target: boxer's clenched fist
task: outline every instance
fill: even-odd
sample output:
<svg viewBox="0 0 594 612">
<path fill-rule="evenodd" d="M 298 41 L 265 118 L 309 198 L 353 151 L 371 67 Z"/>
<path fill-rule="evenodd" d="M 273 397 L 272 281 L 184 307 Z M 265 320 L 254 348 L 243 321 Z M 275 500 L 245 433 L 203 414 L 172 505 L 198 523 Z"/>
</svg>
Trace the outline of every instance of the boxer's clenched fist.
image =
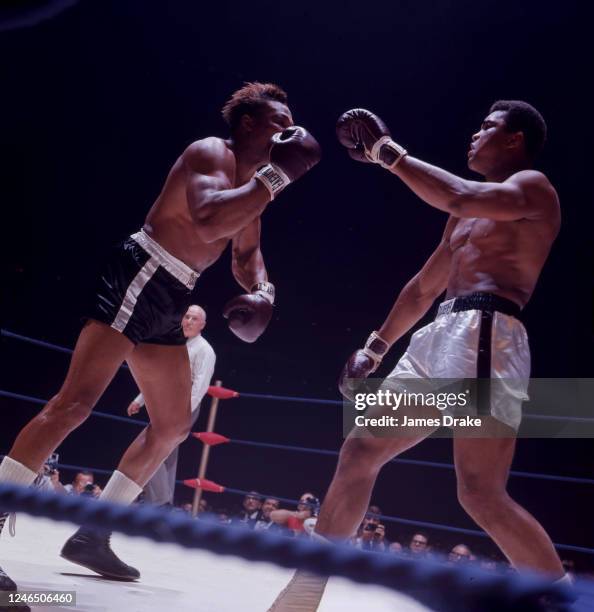
<svg viewBox="0 0 594 612">
<path fill-rule="evenodd" d="M 392 169 L 406 154 L 406 150 L 393 141 L 389 130 L 385 123 L 375 114 L 365 109 L 353 109 L 344 113 L 337 121 L 336 131 L 339 142 L 348 149 L 349 156 L 358 161 L 379 164 L 388 169 Z"/>
<path fill-rule="evenodd" d="M 270 193 L 272 199 L 289 184 L 302 176 L 321 160 L 321 148 L 315 138 L 304 128 L 297 126 L 293 126 L 279 133 L 275 134 L 272 138 L 270 154 L 270 163 L 259 169 L 255 176 L 259 180 L 264 184 Z"/>
<path fill-rule="evenodd" d="M 245 342 L 251 343 L 255 342 L 264 331 L 268 325 L 272 317 L 273 307 L 270 301 L 258 293 L 240 295 L 230 300 L 225 306 L 223 311 L 223 315 L 228 321 L 229 329 L 239 338 Z"/>
<path fill-rule="evenodd" d="M 372 332 L 365 344 L 364 348 L 358 350 L 353 353 L 345 365 L 339 378 L 338 385 L 341 394 L 347 399 L 353 401 L 356 389 L 362 380 L 366 378 L 378 368 L 384 355 L 389 350 L 389 344 L 378 335 L 377 332 Z"/>
</svg>

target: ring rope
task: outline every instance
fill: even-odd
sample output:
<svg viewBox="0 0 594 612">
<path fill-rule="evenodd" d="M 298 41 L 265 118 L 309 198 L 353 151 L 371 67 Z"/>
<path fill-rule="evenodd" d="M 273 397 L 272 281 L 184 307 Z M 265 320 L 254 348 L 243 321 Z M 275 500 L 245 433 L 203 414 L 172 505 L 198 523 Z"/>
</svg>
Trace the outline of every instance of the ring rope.
<svg viewBox="0 0 594 612">
<path fill-rule="evenodd" d="M 130 535 L 147 537 L 155 541 L 175 543 L 188 548 L 199 548 L 218 554 L 238 556 L 253 561 L 268 561 L 287 568 L 297 568 L 322 574 L 343 576 L 362 583 L 382 585 L 411 595 L 418 600 L 448 612 L 459 612 L 478 609 L 502 609 L 526 612 L 541 609 L 537 599 L 544 595 L 563 601 L 569 601 L 574 597 L 569 589 L 562 585 L 552 584 L 544 578 L 533 574 L 511 575 L 485 572 L 477 568 L 457 567 L 426 560 L 421 562 L 389 555 L 381 555 L 338 545 L 326 545 L 310 540 L 287 538 L 272 534 L 232 528 L 195 520 L 180 513 L 167 513 L 157 508 L 146 506 L 121 506 L 97 500 L 88 500 L 78 496 L 62 496 L 4 483 L 0 483 L 0 506 L 7 511 L 20 511 L 61 521 L 68 521 L 117 531 Z M 593 588 L 585 583 L 579 587 L 585 589 Z"/>
<path fill-rule="evenodd" d="M 242 392 L 239 396 L 244 398 L 277 401 L 284 401 L 313 404 L 343 406 L 344 402 L 340 400 L 279 395 L 251 393 Z M 48 342 L 35 339 L 2 329 L 0 334 L 3 336 L 35 345 L 59 351 L 65 353 L 72 354 L 73 350 Z M 553 422 L 561 420 L 567 423 L 575 423 L 592 424 L 594 419 L 586 417 L 558 416 L 551 415 L 529 414 L 523 414 L 523 419 L 530 419 Z M 121 368 L 125 369 L 129 369 L 126 364 L 122 364 Z"/>
<path fill-rule="evenodd" d="M 339 451 L 297 446 L 236 439 L 229 439 L 230 443 L 248 446 L 331 456 L 338 456 Z M 594 484 L 594 479 L 582 477 L 576 477 L 512 470 L 509 476 L 582 484 Z M 396 457 L 389 462 L 443 469 L 454 470 L 455 466 L 451 463 L 409 459 Z M 93 410 L 91 414 L 103 418 L 124 422 L 143 427 L 149 425 L 148 421 L 115 415 L 99 411 Z M 26 401 L 40 405 L 45 405 L 48 401 L 39 398 L 11 392 L 0 389 L 0 396 Z"/>
<path fill-rule="evenodd" d="M 306 453 L 324 455 L 338 456 L 340 452 L 331 450 L 280 444 L 250 441 L 232 438 L 229 442 L 241 445 Z M 510 475 L 514 476 L 556 481 L 569 482 L 579 484 L 594 484 L 594 479 L 582 477 L 575 477 L 511 470 Z M 451 463 L 408 459 L 396 457 L 392 459 L 389 463 L 399 463 L 419 466 L 423 466 L 443 469 L 454 470 L 455 466 Z"/>
<path fill-rule="evenodd" d="M 384 521 L 393 522 L 415 527 L 420 527 L 485 538 L 489 538 L 488 534 L 480 530 L 456 527 L 439 523 L 409 519 L 380 514 L 376 517 Z M 56 463 L 57 468 L 78 472 L 81 471 L 88 471 L 108 475 L 114 471 L 105 469 L 61 463 Z M 594 555 L 594 548 L 583 547 L 574 545 L 558 543 L 553 543 L 554 547 L 561 550 L 565 550 L 587 554 Z M 259 493 L 261 498 L 273 498 L 285 503 L 296 505 L 300 502 L 296 499 L 282 497 L 275 494 Z M 228 487 L 224 487 L 224 492 L 241 496 L 245 496 L 254 493 L 250 491 Z M 184 480 L 176 480 L 176 485 L 185 485 Z M 0 455 L 1 459 L 5 455 Z"/>
<path fill-rule="evenodd" d="M 112 414 L 94 410 L 90 414 L 100 417 L 119 421 L 129 423 L 140 426 L 148 426 L 148 422 Z M 40 405 L 44 405 L 48 403 L 48 400 L 46 400 L 3 390 L 0 389 L 0 396 L 26 401 Z"/>
</svg>

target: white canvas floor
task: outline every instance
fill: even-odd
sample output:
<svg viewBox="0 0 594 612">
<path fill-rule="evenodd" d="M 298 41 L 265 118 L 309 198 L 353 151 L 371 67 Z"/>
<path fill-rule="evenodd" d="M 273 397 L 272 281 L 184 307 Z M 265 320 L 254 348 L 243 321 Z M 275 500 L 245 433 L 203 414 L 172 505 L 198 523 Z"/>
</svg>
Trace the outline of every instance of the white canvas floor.
<svg viewBox="0 0 594 612">
<path fill-rule="evenodd" d="M 174 612 L 265 612 L 292 575 L 292 571 L 264 563 L 254 563 L 230 556 L 224 557 L 197 550 L 190 550 L 167 544 L 158 544 L 143 538 L 132 538 L 116 533 L 112 538 L 113 550 L 126 562 L 138 568 L 142 574 L 139 582 L 129 583 L 108 580 L 60 558 L 59 553 L 64 541 L 77 529 L 74 525 L 35 518 L 19 513 L 16 524 L 16 537 L 10 538 L 6 525 L 0 543 L 0 565 L 18 583 L 20 590 L 75 590 L 77 595 L 77 606 L 31 606 L 31 610 L 41 612 L 51 610 L 97 612 L 109 611 L 144 612 L 153 611 Z M 357 584 L 344 579 L 332 578 L 318 612 L 420 612 L 428 609 L 409 598 L 384 588 Z"/>
</svg>

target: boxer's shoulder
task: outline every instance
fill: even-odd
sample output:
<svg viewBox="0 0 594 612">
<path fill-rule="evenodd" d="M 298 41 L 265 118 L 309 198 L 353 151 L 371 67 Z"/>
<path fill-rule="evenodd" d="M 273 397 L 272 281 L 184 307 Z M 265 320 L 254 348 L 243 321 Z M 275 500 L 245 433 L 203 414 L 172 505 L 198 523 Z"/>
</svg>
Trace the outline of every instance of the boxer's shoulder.
<svg viewBox="0 0 594 612">
<path fill-rule="evenodd" d="M 526 187 L 537 186 L 553 189 L 553 187 L 547 176 L 541 171 L 533 169 L 523 169 L 511 175 L 505 182 L 512 182 Z"/>
<path fill-rule="evenodd" d="M 217 137 L 209 137 L 192 142 L 182 154 L 183 163 L 190 169 L 199 172 L 209 172 L 216 169 L 225 170 L 232 168 L 235 164 L 235 158 L 233 153 L 228 146 L 225 140 Z"/>
<path fill-rule="evenodd" d="M 511 175 L 505 182 L 513 184 L 517 188 L 521 190 L 527 209 L 531 211 L 531 218 L 547 219 L 551 221 L 555 221 L 559 215 L 559 200 L 557 192 L 548 178 L 544 173 L 537 170 L 529 169 L 525 169 Z"/>
</svg>

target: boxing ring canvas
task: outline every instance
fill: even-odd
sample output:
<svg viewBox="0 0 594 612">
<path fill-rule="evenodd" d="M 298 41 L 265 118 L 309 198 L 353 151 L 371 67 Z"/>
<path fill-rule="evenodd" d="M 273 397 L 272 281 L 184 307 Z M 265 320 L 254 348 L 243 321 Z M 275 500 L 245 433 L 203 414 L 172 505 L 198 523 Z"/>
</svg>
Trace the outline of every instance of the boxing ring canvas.
<svg viewBox="0 0 594 612">
<path fill-rule="evenodd" d="M 114 550 L 139 568 L 143 577 L 137 582 L 124 582 L 106 579 L 60 558 L 59 553 L 64 542 L 76 529 L 77 525 L 36 518 L 21 513 L 17 516 L 15 537 L 3 537 L 3 566 L 6 571 L 18 577 L 20 590 L 49 590 L 76 591 L 76 606 L 31 606 L 31 611 L 57 611 L 108 612 L 114 610 L 141 612 L 172 609 L 178 612 L 236 612 L 239 608 L 244 612 L 265 612 L 289 580 L 293 572 L 268 563 L 250 562 L 237 557 L 221 556 L 201 550 L 191 550 L 170 544 L 157 544 L 151 540 L 114 533 L 112 540 Z M 422 612 L 429 609 L 410 598 L 382 587 L 359 584 L 340 578 L 331 578 L 318 612 L 359 612 L 364 609 L 379 612 Z"/>
</svg>

